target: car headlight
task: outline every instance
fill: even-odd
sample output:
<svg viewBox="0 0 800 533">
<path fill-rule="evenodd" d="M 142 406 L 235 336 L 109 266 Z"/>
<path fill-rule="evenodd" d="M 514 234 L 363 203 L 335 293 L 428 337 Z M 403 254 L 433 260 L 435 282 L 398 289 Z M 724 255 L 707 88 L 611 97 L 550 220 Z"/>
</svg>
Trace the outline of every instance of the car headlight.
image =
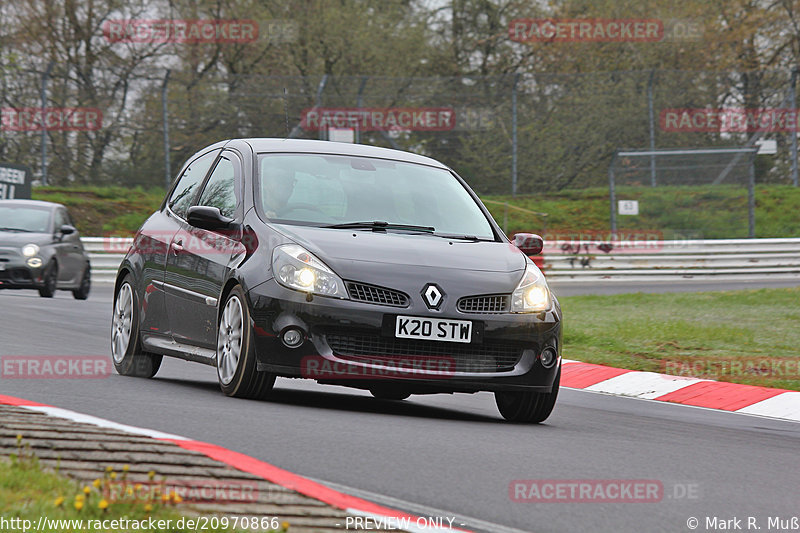
<svg viewBox="0 0 800 533">
<path fill-rule="evenodd" d="M 31 257 L 37 254 L 40 249 L 38 245 L 30 243 L 32 244 L 27 244 L 22 247 L 22 252 L 23 256 L 27 257 Z"/>
<path fill-rule="evenodd" d="M 299 245 L 289 244 L 274 248 L 272 260 L 272 266 L 275 277 L 279 283 L 289 288 L 309 293 L 325 296 L 341 298 L 348 298 L 344 283 L 338 275 L 312 254 Z"/>
<path fill-rule="evenodd" d="M 511 311 L 515 313 L 536 312 L 540 312 L 548 310 L 552 304 L 552 297 L 548 286 L 544 277 L 539 270 L 534 264 L 528 263 L 522 279 L 512 294 Z"/>
</svg>

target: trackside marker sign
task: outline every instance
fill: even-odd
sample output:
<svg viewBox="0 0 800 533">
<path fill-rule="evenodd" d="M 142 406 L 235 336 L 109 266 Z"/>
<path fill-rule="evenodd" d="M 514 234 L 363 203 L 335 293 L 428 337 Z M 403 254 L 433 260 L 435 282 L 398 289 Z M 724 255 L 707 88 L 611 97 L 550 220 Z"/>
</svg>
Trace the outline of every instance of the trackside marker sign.
<svg viewBox="0 0 800 533">
<path fill-rule="evenodd" d="M 29 168 L 25 166 L 0 162 L 0 200 L 27 199 L 31 199 L 31 173 Z"/>
<path fill-rule="evenodd" d="M 456 112 L 451 108 L 438 107 L 432 108 L 323 108 L 317 107 L 306 109 L 302 112 L 301 127 L 308 131 L 317 131 L 332 128 L 354 128 L 360 131 L 391 131 L 395 130 L 418 131 L 445 131 L 454 130 L 456 123 Z"/>
</svg>

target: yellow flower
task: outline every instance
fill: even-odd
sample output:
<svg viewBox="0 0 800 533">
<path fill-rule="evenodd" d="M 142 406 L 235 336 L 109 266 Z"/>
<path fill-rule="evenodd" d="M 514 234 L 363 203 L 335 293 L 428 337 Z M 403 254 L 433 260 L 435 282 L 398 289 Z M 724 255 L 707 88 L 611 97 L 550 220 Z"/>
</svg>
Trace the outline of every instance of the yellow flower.
<svg viewBox="0 0 800 533">
<path fill-rule="evenodd" d="M 134 492 L 133 487 L 128 486 L 126 490 L 126 495 L 129 496 L 133 496 Z"/>
<path fill-rule="evenodd" d="M 282 531 L 288 531 L 290 525 L 288 521 L 285 521 L 281 523 Z"/>
<path fill-rule="evenodd" d="M 130 466 L 126 464 L 127 465 L 124 465 L 122 469 L 124 473 L 125 472 L 128 472 L 130 470 Z"/>
<path fill-rule="evenodd" d="M 174 504 L 178 504 L 183 502 L 183 500 L 181 496 L 177 493 L 173 491 L 171 495 L 172 503 Z"/>
<path fill-rule="evenodd" d="M 89 495 L 91 492 L 91 487 L 87 485 L 83 489 L 83 493 L 87 495 Z"/>
<path fill-rule="evenodd" d="M 107 500 L 105 499 L 101 499 L 98 503 L 98 508 L 102 509 L 100 510 L 105 510 L 108 508 L 109 504 Z"/>
<path fill-rule="evenodd" d="M 148 513 L 152 511 L 152 505 L 150 504 L 146 504 L 144 507 L 144 511 Z"/>
<path fill-rule="evenodd" d="M 113 470 L 112 466 L 107 466 L 106 468 L 106 472 L 109 473 L 113 472 Z"/>
<path fill-rule="evenodd" d="M 161 496 L 161 499 L 164 504 L 168 503 L 170 498 L 168 494 L 166 493 Z"/>
<path fill-rule="evenodd" d="M 148 479 L 153 480 L 155 476 L 155 472 L 151 470 L 151 471 L 148 472 Z"/>
<path fill-rule="evenodd" d="M 54 502 L 55 506 L 59 507 L 63 504 L 64 500 L 65 500 L 63 496 L 59 496 Z"/>
<path fill-rule="evenodd" d="M 79 511 L 83 508 L 84 504 L 83 501 L 75 501 L 74 504 L 75 509 Z"/>
<path fill-rule="evenodd" d="M 18 434 L 16 437 L 17 445 L 19 445 L 20 444 L 23 437 L 21 434 Z"/>
<path fill-rule="evenodd" d="M 102 483 L 100 479 L 95 479 L 92 484 L 94 487 L 99 489 L 100 488 Z"/>
<path fill-rule="evenodd" d="M 115 480 L 117 476 L 116 472 L 111 472 L 110 475 L 110 479 Z"/>
<path fill-rule="evenodd" d="M 81 502 L 85 500 L 85 496 L 82 494 L 77 494 L 75 497 L 75 501 L 81 501 Z"/>
</svg>

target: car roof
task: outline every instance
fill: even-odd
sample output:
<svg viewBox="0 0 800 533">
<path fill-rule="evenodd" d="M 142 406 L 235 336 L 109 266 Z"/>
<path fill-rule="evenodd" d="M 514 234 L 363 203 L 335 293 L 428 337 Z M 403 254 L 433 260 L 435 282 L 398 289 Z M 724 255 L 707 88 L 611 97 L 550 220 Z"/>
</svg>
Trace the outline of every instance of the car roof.
<svg viewBox="0 0 800 533">
<path fill-rule="evenodd" d="M 14 205 L 19 206 L 42 207 L 50 208 L 52 209 L 58 207 L 65 207 L 61 204 L 44 201 L 34 200 L 30 200 L 15 199 L 11 200 L 0 200 L 0 205 Z"/>
<path fill-rule="evenodd" d="M 256 153 L 273 152 L 312 153 L 369 157 L 387 159 L 422 164 L 447 169 L 448 167 L 435 159 L 403 151 L 361 144 L 345 143 L 320 140 L 298 139 L 264 138 L 235 139 L 249 144 Z"/>
</svg>

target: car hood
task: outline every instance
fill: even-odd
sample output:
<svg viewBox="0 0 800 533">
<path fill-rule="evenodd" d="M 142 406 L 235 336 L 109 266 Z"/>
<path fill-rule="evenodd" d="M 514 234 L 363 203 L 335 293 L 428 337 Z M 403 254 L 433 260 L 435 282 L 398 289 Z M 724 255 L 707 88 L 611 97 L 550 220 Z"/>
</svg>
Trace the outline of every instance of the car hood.
<svg viewBox="0 0 800 533">
<path fill-rule="evenodd" d="M 30 243 L 36 244 L 40 246 L 51 243 L 53 238 L 51 234 L 47 233 L 14 232 L 0 231 L 0 247 L 7 247 L 18 248 Z"/>
<path fill-rule="evenodd" d="M 352 230 L 283 225 L 279 227 L 284 234 L 316 255 L 341 275 L 347 277 L 356 264 L 370 263 L 391 265 L 391 269 L 401 273 L 405 267 L 440 270 L 444 269 L 483 272 L 497 272 L 510 273 L 525 268 L 526 258 L 517 248 L 508 243 L 448 239 L 429 235 L 365 230 Z"/>
</svg>

